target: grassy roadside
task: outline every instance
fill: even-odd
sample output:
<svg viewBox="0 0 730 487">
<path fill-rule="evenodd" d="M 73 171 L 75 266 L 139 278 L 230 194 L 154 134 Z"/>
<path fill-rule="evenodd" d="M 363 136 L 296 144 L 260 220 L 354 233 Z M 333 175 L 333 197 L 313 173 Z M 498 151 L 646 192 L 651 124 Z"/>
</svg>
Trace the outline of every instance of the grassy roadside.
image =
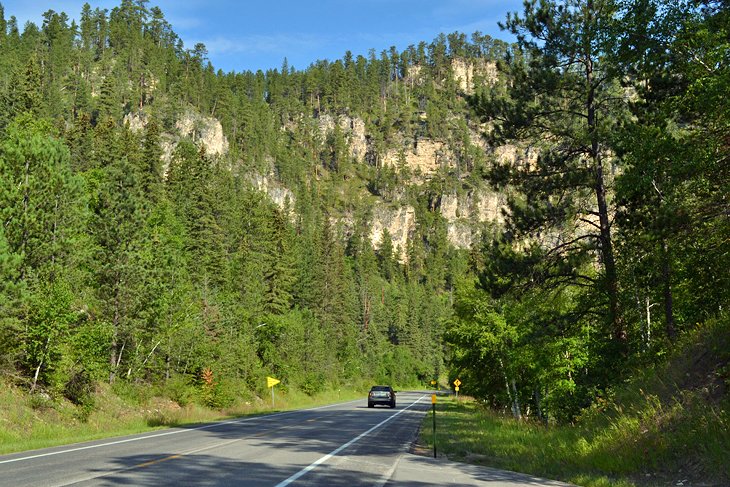
<svg viewBox="0 0 730 487">
<path fill-rule="evenodd" d="M 19 388 L 6 384 L 0 384 L 0 454 L 4 454 L 103 438 L 144 432 L 176 426 L 213 421 L 228 418 L 267 413 L 315 406 L 366 397 L 363 389 L 357 387 L 328 390 L 314 396 L 291 390 L 277 390 L 275 394 L 275 407 L 272 408 L 270 396 L 236 400 L 230 407 L 219 410 L 206 408 L 192 402 L 182 407 L 177 403 L 166 398 L 154 396 L 148 397 L 135 391 L 120 395 L 117 391 L 112 391 L 108 385 L 102 384 L 97 386 L 94 409 L 87 415 L 81 415 L 78 407 L 66 401 L 38 395 L 30 396 Z"/>
<path fill-rule="evenodd" d="M 675 346 L 675 352 L 662 364 L 636 371 L 631 380 L 605 398 L 597 398 L 594 405 L 583 413 L 573 426 L 545 426 L 527 421 L 521 422 L 496 414 L 470 398 L 440 398 L 437 407 L 437 451 L 453 460 L 522 472 L 590 487 L 667 486 L 730 486 L 730 326 L 728 320 L 716 320 L 697 327 Z M 432 448 L 432 417 L 429 413 L 424 420 L 419 441 L 424 448 Z"/>
<path fill-rule="evenodd" d="M 636 485 L 628 479 L 622 480 L 611 479 L 601 473 L 600 462 L 596 462 L 590 446 L 576 428 L 545 427 L 536 424 L 519 423 L 485 409 L 472 399 L 461 397 L 458 401 L 452 397 L 439 397 L 437 405 L 437 449 L 439 456 L 445 456 L 451 460 L 530 474 L 591 487 L 627 487 Z M 432 415 L 428 414 L 422 426 L 419 443 L 431 453 L 433 448 Z"/>
<path fill-rule="evenodd" d="M 674 407 L 664 410 L 649 401 L 643 419 L 629 414 L 611 420 L 587 418 L 576 426 L 546 426 L 527 422 L 517 422 L 486 409 L 470 398 L 438 398 L 437 411 L 437 450 L 439 455 L 456 461 L 531 474 L 588 487 L 682 486 L 726 486 L 729 477 L 730 439 L 727 414 L 723 420 L 710 409 L 695 405 Z M 421 452 L 431 455 L 433 446 L 432 417 L 429 413 L 422 424 L 419 442 Z M 656 429 L 646 424 L 652 421 L 669 427 Z"/>
</svg>

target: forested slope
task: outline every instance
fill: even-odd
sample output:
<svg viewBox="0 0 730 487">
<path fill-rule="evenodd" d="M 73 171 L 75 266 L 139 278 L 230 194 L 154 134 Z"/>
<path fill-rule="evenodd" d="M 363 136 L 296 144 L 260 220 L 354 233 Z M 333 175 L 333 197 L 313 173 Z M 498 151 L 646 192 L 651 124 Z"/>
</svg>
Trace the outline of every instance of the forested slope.
<svg viewBox="0 0 730 487">
<path fill-rule="evenodd" d="M 234 400 L 232 391 L 263 392 L 266 374 L 311 394 L 325 387 L 368 380 L 421 385 L 448 372 L 460 375 L 466 392 L 520 414 L 567 422 L 638 367 L 659 361 L 683 333 L 710 318 L 725 319 L 729 292 L 728 119 L 723 100 L 728 91 L 727 8 L 721 1 L 656 2 L 566 1 L 537 3 L 504 23 L 520 40 L 514 46 L 480 34 L 449 34 L 415 46 L 315 63 L 307 68 L 235 73 L 215 71 L 202 44 L 187 49 L 159 9 L 141 1 L 125 0 L 110 12 L 86 5 L 75 22 L 67 14 L 48 10 L 40 27 L 28 23 L 21 32 L 11 12 L 0 12 L 0 368 L 8 380 L 85 404 L 99 380 L 193 390 L 201 401 L 216 408 Z"/>
<path fill-rule="evenodd" d="M 77 23 L 64 14 L 49 9 L 40 28 L 28 23 L 21 33 L 12 15 L 0 25 L 2 165 L 2 370 L 33 390 L 41 389 L 85 401 L 94 382 L 181 383 L 195 389 L 212 372 L 218 392 L 205 398 L 212 406 L 230 400 L 231 389 L 262 392 L 265 374 L 277 376 L 285 385 L 312 393 L 340 382 L 371 380 L 407 384 L 427 382 L 444 371 L 442 331 L 455 281 L 467 271 L 467 254 L 449 245 L 447 225 L 438 210 L 443 184 L 452 184 L 455 195 L 470 172 L 454 176 L 452 149 L 470 153 L 468 164 L 484 163 L 484 155 L 469 142 L 469 130 L 460 116 L 468 107 L 455 88 L 450 66 L 456 54 L 498 58 L 508 45 L 476 34 L 471 44 L 458 34 L 397 52 L 317 63 L 300 72 L 283 65 L 280 71 L 232 73 L 215 72 L 202 45 L 186 50 L 159 9 L 126 0 L 110 12 L 85 5 Z M 426 173 L 390 161 L 420 141 L 443 148 L 438 164 L 425 155 Z M 414 66 L 424 68 L 414 75 L 406 74 Z"/>
</svg>

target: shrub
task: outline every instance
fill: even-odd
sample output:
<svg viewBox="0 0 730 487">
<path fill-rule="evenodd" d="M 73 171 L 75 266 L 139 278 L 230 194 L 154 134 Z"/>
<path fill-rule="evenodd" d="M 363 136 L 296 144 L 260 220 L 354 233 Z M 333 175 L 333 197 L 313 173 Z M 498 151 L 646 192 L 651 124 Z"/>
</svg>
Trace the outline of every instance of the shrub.
<svg viewBox="0 0 730 487">
<path fill-rule="evenodd" d="M 85 423 L 95 408 L 94 385 L 93 381 L 89 375 L 85 370 L 81 370 L 72 374 L 67 381 L 63 390 L 63 396 L 78 407 L 77 418 Z"/>
</svg>

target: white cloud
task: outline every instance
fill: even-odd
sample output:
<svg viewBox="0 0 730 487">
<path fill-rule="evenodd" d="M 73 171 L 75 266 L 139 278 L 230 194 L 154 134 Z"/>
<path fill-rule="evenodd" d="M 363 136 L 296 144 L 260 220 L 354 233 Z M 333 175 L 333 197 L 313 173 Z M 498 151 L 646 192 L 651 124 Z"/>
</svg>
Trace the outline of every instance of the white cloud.
<svg viewBox="0 0 730 487">
<path fill-rule="evenodd" d="M 221 36 L 203 41 L 211 55 L 224 55 L 242 53 L 254 54 L 269 53 L 285 53 L 317 48 L 323 45 L 327 44 L 328 40 L 322 37 L 310 35 L 296 35 L 280 34 L 278 35 L 254 35 L 237 38 L 223 37 Z"/>
</svg>

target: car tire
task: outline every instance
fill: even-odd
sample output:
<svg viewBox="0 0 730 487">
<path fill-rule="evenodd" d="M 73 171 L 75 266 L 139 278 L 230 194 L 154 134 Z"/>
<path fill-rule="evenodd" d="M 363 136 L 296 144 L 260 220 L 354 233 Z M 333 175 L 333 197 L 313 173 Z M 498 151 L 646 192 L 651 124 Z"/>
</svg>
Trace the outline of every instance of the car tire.
<svg viewBox="0 0 730 487">
<path fill-rule="evenodd" d="M 369 402 L 368 403 L 368 408 L 373 408 L 374 406 L 374 404 Z"/>
<path fill-rule="evenodd" d="M 390 405 L 391 408 L 395 408 L 396 407 L 396 403 L 394 402 L 393 401 Z"/>
</svg>

